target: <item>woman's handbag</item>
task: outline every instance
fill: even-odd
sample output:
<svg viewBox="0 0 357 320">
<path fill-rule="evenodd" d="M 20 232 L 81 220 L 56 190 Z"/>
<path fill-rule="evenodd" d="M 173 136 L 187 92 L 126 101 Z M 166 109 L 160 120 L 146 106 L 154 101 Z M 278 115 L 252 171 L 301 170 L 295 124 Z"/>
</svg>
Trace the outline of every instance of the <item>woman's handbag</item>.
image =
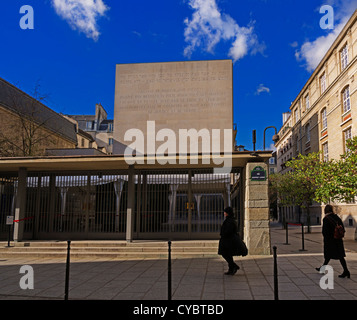
<svg viewBox="0 0 357 320">
<path fill-rule="evenodd" d="M 248 255 L 248 249 L 246 245 L 239 235 L 237 234 L 235 234 L 234 237 L 234 242 L 237 249 L 238 255 L 242 256 L 244 257 Z"/>
<path fill-rule="evenodd" d="M 336 222 L 331 218 L 329 216 L 329 220 L 335 225 L 334 234 L 334 239 L 343 239 L 345 235 L 345 230 L 343 226 L 338 224 L 338 222 Z"/>
</svg>

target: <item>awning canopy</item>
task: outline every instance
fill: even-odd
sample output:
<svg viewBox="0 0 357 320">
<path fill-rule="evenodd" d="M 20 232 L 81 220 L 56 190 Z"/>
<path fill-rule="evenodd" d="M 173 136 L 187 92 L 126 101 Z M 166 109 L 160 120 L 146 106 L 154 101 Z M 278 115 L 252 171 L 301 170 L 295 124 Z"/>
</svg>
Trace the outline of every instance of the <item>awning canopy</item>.
<svg viewBox="0 0 357 320">
<path fill-rule="evenodd" d="M 30 172 L 37 172 L 44 171 L 48 172 L 69 171 L 98 171 L 125 170 L 129 169 L 128 159 L 123 156 L 71 156 L 67 157 L 39 157 L 17 158 L 0 158 L 0 173 L 18 172 L 21 168 L 25 168 Z M 177 169 L 218 168 L 227 163 L 231 163 L 232 168 L 243 167 L 249 162 L 266 162 L 272 155 L 272 151 L 256 151 L 253 153 L 248 150 L 243 152 L 234 152 L 229 155 L 204 155 L 204 154 L 184 156 L 177 155 L 157 157 L 148 155 L 138 156 L 130 159 L 136 161 L 133 166 L 136 169 Z"/>
</svg>

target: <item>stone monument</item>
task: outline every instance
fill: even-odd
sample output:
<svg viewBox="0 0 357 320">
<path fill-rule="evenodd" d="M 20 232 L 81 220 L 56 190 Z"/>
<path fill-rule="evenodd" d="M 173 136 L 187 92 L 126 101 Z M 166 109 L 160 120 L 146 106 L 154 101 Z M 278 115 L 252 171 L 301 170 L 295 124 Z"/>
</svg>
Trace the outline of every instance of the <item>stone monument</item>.
<svg viewBox="0 0 357 320">
<path fill-rule="evenodd" d="M 152 141 L 162 129 L 168 129 L 175 133 L 176 141 L 176 153 L 179 153 L 179 140 L 182 130 L 193 130 L 201 136 L 208 131 L 211 145 L 218 146 L 223 152 L 225 138 L 223 130 L 230 130 L 233 135 L 232 60 L 216 60 L 214 61 L 196 61 L 128 64 L 117 64 L 116 73 L 114 123 L 114 154 L 123 154 L 123 146 L 130 145 L 130 141 L 124 139 L 128 130 L 137 129 L 143 133 L 145 140 L 144 148 L 137 148 L 138 153 L 151 154 L 157 149 L 158 141 L 154 147 Z M 212 133 L 213 129 L 220 130 L 219 141 Z M 206 152 L 200 147 L 204 145 L 200 143 L 198 152 Z"/>
</svg>

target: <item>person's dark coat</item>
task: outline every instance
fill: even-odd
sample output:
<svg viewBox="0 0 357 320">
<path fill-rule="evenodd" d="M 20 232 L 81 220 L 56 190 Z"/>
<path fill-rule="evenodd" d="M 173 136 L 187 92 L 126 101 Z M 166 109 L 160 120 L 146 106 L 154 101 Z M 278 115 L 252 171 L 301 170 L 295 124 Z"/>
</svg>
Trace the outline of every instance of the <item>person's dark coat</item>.
<svg viewBox="0 0 357 320">
<path fill-rule="evenodd" d="M 342 239 L 334 239 L 334 232 L 336 223 L 343 226 L 343 222 L 337 215 L 332 213 L 325 216 L 323 220 L 323 227 L 322 232 L 324 239 L 324 259 L 340 259 L 345 257 L 345 251 L 343 241 Z"/>
<path fill-rule="evenodd" d="M 218 254 L 224 256 L 236 256 L 240 255 L 239 248 L 237 244 L 238 231 L 238 227 L 236 222 L 233 217 L 229 216 L 227 216 L 224 221 L 221 227 L 220 237 L 219 245 Z"/>
</svg>

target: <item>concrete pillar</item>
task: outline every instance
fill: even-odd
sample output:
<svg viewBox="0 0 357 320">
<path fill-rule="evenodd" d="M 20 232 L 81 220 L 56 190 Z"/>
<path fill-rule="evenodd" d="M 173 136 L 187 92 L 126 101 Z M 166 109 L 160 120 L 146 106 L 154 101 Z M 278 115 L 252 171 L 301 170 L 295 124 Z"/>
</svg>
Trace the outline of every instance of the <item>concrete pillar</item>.
<svg viewBox="0 0 357 320">
<path fill-rule="evenodd" d="M 49 213 L 48 222 L 49 220 L 48 231 L 49 233 L 53 232 L 54 228 L 55 211 L 56 197 L 56 175 L 51 173 L 50 175 L 49 182 L 50 198 L 49 209 Z"/>
<path fill-rule="evenodd" d="M 114 189 L 116 198 L 115 215 L 115 232 L 119 232 L 120 218 L 120 202 L 123 188 L 124 182 L 122 179 L 120 179 L 114 182 Z"/>
<path fill-rule="evenodd" d="M 39 227 L 40 212 L 41 200 L 41 195 L 42 181 L 42 177 L 40 174 L 37 179 L 37 190 L 36 194 L 37 194 L 36 198 L 35 217 L 33 229 L 33 239 L 36 240 L 38 239 Z"/>
<path fill-rule="evenodd" d="M 170 184 L 169 206 L 169 229 L 172 233 L 174 230 L 174 222 L 176 218 L 176 210 L 177 190 L 179 186 L 179 184 Z"/>
<path fill-rule="evenodd" d="M 15 211 L 15 221 L 19 221 L 14 223 L 14 233 L 13 237 L 15 242 L 21 242 L 23 239 L 24 226 L 24 222 L 22 221 L 25 217 L 26 203 L 27 181 L 27 172 L 26 168 L 20 168 L 18 175 L 18 184 L 16 200 Z"/>
<path fill-rule="evenodd" d="M 66 213 L 67 194 L 69 188 L 70 187 L 60 187 L 61 205 L 61 213 L 60 228 L 61 233 L 63 230 L 63 219 Z"/>
<path fill-rule="evenodd" d="M 251 180 L 251 172 L 258 166 L 263 168 L 266 172 L 266 178 L 268 178 L 267 165 L 263 163 L 247 163 L 245 170 L 245 196 L 244 209 L 245 213 L 244 215 L 245 219 L 244 228 L 244 238 L 249 250 L 249 254 L 254 255 L 267 255 L 271 254 L 271 250 L 269 220 L 269 211 L 268 188 L 268 179 L 261 181 Z"/>
<path fill-rule="evenodd" d="M 196 231 L 199 232 L 201 231 L 201 223 L 200 206 L 201 199 L 203 195 L 204 194 L 194 194 L 195 200 L 196 198 L 197 210 L 197 227 Z"/>
<path fill-rule="evenodd" d="M 226 190 L 222 193 L 224 202 L 224 206 L 225 208 L 231 206 L 231 187 L 230 183 L 227 183 L 225 189 Z"/>
<path fill-rule="evenodd" d="M 188 237 L 190 238 L 192 230 L 192 205 L 193 201 L 192 186 L 192 171 L 190 170 L 188 170 L 188 195 L 187 193 L 188 199 L 188 221 L 187 219 L 188 227 L 187 231 L 188 233 Z"/>
<path fill-rule="evenodd" d="M 127 222 L 126 237 L 126 241 L 129 242 L 133 242 L 134 227 L 135 205 L 135 184 L 134 167 L 130 165 L 128 175 L 128 187 L 127 208 Z"/>
</svg>

